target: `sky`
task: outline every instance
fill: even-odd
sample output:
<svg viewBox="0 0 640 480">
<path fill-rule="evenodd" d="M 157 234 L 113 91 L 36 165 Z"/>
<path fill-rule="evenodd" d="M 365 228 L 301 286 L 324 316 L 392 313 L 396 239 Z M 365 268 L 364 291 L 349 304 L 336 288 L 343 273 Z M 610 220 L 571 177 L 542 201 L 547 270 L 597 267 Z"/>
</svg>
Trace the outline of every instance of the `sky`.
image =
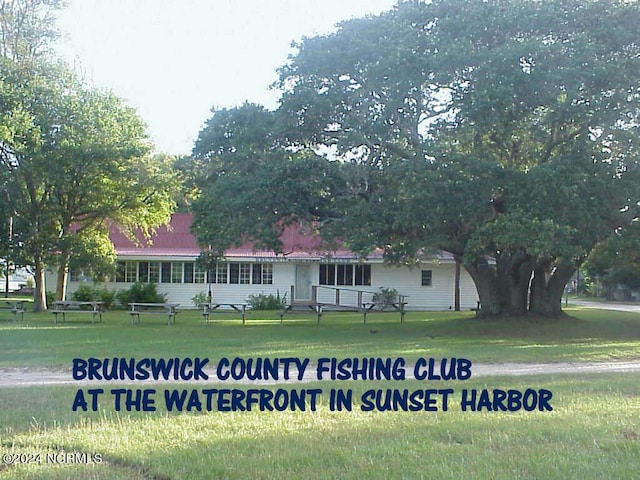
<svg viewBox="0 0 640 480">
<path fill-rule="evenodd" d="M 147 124 L 149 134 L 159 151 L 175 155 L 189 154 L 204 123 L 211 115 L 211 108 L 230 108 L 248 101 L 276 108 L 278 93 L 268 88 L 277 78 L 276 69 L 284 63 L 293 51 L 291 44 L 305 37 L 331 33 L 339 21 L 382 12 L 391 9 L 396 0 L 85 0 L 68 0 L 68 7 L 58 14 L 58 25 L 64 36 L 58 47 L 59 54 L 81 72 L 85 79 L 98 88 L 109 89 L 134 108 Z"/>
</svg>

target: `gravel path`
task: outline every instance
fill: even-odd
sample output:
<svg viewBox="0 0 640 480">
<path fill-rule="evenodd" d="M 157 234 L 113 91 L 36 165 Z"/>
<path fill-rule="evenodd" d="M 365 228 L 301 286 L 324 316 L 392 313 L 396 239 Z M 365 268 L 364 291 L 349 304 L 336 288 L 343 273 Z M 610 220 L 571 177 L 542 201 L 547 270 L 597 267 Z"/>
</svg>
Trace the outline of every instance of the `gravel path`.
<svg viewBox="0 0 640 480">
<path fill-rule="evenodd" d="M 512 363 L 490 364 L 474 363 L 471 368 L 472 377 L 489 376 L 518 376 L 542 374 L 589 373 L 640 372 L 640 359 L 630 361 L 608 362 L 570 363 Z M 108 382 L 95 380 L 91 381 L 74 381 L 70 371 L 54 370 L 43 368 L 16 368 L 0 368 L 0 388 L 7 387 L 18 387 L 44 385 L 97 385 L 109 383 L 114 384 L 154 384 L 171 383 L 171 381 L 159 380 Z M 298 380 L 244 380 L 223 382 L 217 378 L 214 369 L 204 369 L 209 376 L 208 381 L 179 382 L 183 383 L 212 384 L 260 384 L 264 385 L 275 384 L 294 383 Z M 314 366 L 309 365 L 302 382 L 309 382 L 316 381 Z M 407 378 L 413 370 L 412 366 L 407 366 Z M 296 377 L 297 373 L 292 372 L 292 376 Z"/>
</svg>

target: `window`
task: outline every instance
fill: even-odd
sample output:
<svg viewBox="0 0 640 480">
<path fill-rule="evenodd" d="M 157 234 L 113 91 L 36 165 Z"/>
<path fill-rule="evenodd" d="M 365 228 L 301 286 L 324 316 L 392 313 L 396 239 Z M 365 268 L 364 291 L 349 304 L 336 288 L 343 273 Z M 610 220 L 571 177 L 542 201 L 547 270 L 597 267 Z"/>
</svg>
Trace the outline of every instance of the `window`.
<svg viewBox="0 0 640 480">
<path fill-rule="evenodd" d="M 149 283 L 159 283 L 160 279 L 160 263 L 158 262 L 149 262 L 148 279 Z"/>
<path fill-rule="evenodd" d="M 273 284 L 273 265 L 271 264 L 262 264 L 262 283 L 265 284 Z"/>
<path fill-rule="evenodd" d="M 371 286 L 371 265 L 367 264 L 365 265 L 355 265 L 355 285 L 364 286 Z"/>
<path fill-rule="evenodd" d="M 216 266 L 216 276 L 215 281 L 212 281 L 212 283 L 225 284 L 228 282 L 228 264 L 224 263 L 218 263 Z"/>
<path fill-rule="evenodd" d="M 120 261 L 116 263 L 116 274 L 115 281 L 118 282 L 125 282 L 125 276 L 126 262 Z"/>
<path fill-rule="evenodd" d="M 171 265 L 171 283 L 183 283 L 183 264 L 180 262 L 173 262 Z"/>
<path fill-rule="evenodd" d="M 161 282 L 164 283 L 171 283 L 171 263 L 169 262 L 163 262 L 161 265 Z"/>
<path fill-rule="evenodd" d="M 320 264 L 320 276 L 319 281 L 320 285 L 335 285 L 335 265 L 327 264 Z"/>
<path fill-rule="evenodd" d="M 208 282 L 222 284 L 273 284 L 273 265 L 268 263 L 217 263 L 215 267 L 208 272 L 198 267 L 195 262 L 173 262 L 119 261 L 116 265 L 116 273 L 115 282 L 121 282 L 132 283 L 138 281 L 148 283 L 198 283 L 202 284 Z"/>
<path fill-rule="evenodd" d="M 239 266 L 239 276 L 240 284 L 250 284 L 251 280 L 251 264 L 245 263 L 240 263 Z"/>
<path fill-rule="evenodd" d="M 262 264 L 253 264 L 252 267 L 252 283 L 255 284 L 261 284 L 262 282 Z"/>
<path fill-rule="evenodd" d="M 148 283 L 149 281 L 149 263 L 147 262 L 138 262 L 138 278 L 140 282 Z"/>
<path fill-rule="evenodd" d="M 137 262 L 125 262 L 125 277 L 124 281 L 128 283 L 135 283 L 137 280 Z"/>
<path fill-rule="evenodd" d="M 194 264 L 194 283 L 199 283 L 201 284 L 206 282 L 206 271 L 198 268 L 198 266 Z"/>
<path fill-rule="evenodd" d="M 273 273 L 272 264 L 263 264 L 257 263 L 255 264 L 250 264 L 251 268 L 251 284 L 273 284 Z"/>
<path fill-rule="evenodd" d="M 160 279 L 160 264 L 157 262 L 137 262 L 138 281 L 146 283 L 158 283 Z"/>
<path fill-rule="evenodd" d="M 249 284 L 251 279 L 251 264 L 245 263 L 229 263 L 229 283 L 234 284 Z"/>
<path fill-rule="evenodd" d="M 421 273 L 421 285 L 424 286 L 431 286 L 432 284 L 432 270 L 422 270 Z"/>
<path fill-rule="evenodd" d="M 239 263 L 230 263 L 229 266 L 229 283 L 234 284 L 238 284 L 239 282 Z"/>
<path fill-rule="evenodd" d="M 184 265 L 184 283 L 193 283 L 194 277 L 194 263 L 190 262 L 182 264 Z"/>
<path fill-rule="evenodd" d="M 342 286 L 348 286 L 353 285 L 353 265 L 349 265 L 339 264 L 337 268 L 336 284 Z"/>
<path fill-rule="evenodd" d="M 371 285 L 371 265 L 333 264 L 320 264 L 319 279 L 319 285 L 352 286 L 367 286 Z"/>
</svg>

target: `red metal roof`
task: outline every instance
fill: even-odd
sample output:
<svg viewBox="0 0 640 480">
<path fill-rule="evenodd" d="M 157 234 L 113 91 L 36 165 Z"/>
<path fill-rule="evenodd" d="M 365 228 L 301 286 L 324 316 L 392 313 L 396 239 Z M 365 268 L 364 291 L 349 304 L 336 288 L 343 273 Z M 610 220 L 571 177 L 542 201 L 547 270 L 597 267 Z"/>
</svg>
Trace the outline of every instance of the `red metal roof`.
<svg viewBox="0 0 640 480">
<path fill-rule="evenodd" d="M 149 241 L 145 241 L 142 236 L 138 234 L 138 244 L 130 240 L 115 226 L 111 229 L 110 236 L 118 255 L 127 256 L 180 256 L 197 257 L 202 250 L 190 230 L 192 215 L 188 213 L 177 213 L 172 216 L 169 227 L 159 227 Z M 330 249 L 324 247 L 319 236 L 310 232 L 305 233 L 295 226 L 286 227 L 281 237 L 283 245 L 283 254 L 278 255 L 273 251 L 256 249 L 251 243 L 228 249 L 225 253 L 225 258 L 276 258 L 299 259 L 319 259 L 329 257 L 343 259 L 357 259 L 356 254 L 344 248 Z M 382 251 L 376 251 L 367 257 L 371 259 L 382 259 Z"/>
</svg>

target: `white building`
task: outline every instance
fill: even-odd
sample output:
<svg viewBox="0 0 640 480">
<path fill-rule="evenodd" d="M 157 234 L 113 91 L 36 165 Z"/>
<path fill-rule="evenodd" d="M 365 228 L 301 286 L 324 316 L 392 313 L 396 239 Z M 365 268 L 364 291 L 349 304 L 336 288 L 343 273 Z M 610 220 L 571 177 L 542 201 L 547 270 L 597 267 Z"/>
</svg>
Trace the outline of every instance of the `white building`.
<svg viewBox="0 0 640 480">
<path fill-rule="evenodd" d="M 113 231 L 110 237 L 117 251 L 118 273 L 113 281 L 103 286 L 117 290 L 127 289 L 135 282 L 156 283 L 158 292 L 166 294 L 168 301 L 179 303 L 182 308 L 195 307 L 192 300 L 195 294 L 211 292 L 216 303 L 244 303 L 251 294 L 269 294 L 286 296 L 287 303 L 318 303 L 357 307 L 359 303 L 371 303 L 372 295 L 382 288 L 394 289 L 407 300 L 407 310 L 445 310 L 454 308 L 455 262 L 450 254 L 444 253 L 413 268 L 401 267 L 384 264 L 381 252 L 375 252 L 362 260 L 346 249 L 329 250 L 323 247 L 318 237 L 311 234 L 306 235 L 293 228 L 287 229 L 282 237 L 284 254 L 257 250 L 250 244 L 228 250 L 223 260 L 210 272 L 199 269 L 195 261 L 202 250 L 189 230 L 192 216 L 188 214 L 174 214 L 169 228 L 160 228 L 151 241 L 137 245 L 118 231 Z M 460 281 L 460 303 L 463 310 L 476 307 L 478 296 L 474 285 L 468 274 L 462 269 Z M 81 276 L 71 275 L 68 287 L 69 296 L 84 281 L 91 281 Z"/>
</svg>

